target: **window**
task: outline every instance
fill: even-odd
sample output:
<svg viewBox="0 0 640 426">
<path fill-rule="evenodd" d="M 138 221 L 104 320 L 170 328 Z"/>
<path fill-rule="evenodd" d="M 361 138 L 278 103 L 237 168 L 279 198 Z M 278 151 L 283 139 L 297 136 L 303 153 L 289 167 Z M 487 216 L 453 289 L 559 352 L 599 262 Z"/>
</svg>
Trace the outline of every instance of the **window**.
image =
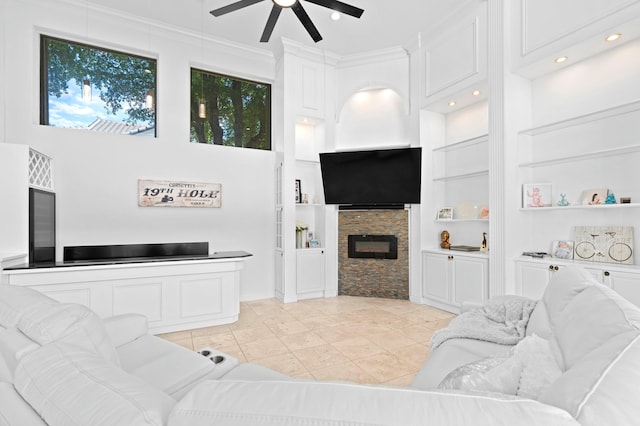
<svg viewBox="0 0 640 426">
<path fill-rule="evenodd" d="M 156 59 L 111 50 L 41 35 L 41 57 L 40 124 L 68 128 L 77 128 L 95 131 L 122 134 L 155 136 L 156 106 Z"/>
<path fill-rule="evenodd" d="M 271 150 L 271 84 L 254 82 L 195 69 L 191 69 L 191 121 L 190 138 L 192 142 L 249 148 Z"/>
</svg>

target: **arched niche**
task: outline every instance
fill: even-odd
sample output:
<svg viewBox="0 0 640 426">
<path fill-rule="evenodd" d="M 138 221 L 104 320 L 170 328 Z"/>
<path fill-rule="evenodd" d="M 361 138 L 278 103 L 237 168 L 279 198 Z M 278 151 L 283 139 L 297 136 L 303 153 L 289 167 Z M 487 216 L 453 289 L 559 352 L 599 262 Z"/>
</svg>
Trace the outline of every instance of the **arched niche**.
<svg viewBox="0 0 640 426">
<path fill-rule="evenodd" d="M 386 147 L 406 146 L 410 145 L 409 117 L 406 106 L 406 102 L 396 90 L 386 87 L 373 87 L 362 89 L 349 96 L 344 102 L 339 112 L 336 128 L 335 149 L 340 150 L 362 149 Z"/>
</svg>

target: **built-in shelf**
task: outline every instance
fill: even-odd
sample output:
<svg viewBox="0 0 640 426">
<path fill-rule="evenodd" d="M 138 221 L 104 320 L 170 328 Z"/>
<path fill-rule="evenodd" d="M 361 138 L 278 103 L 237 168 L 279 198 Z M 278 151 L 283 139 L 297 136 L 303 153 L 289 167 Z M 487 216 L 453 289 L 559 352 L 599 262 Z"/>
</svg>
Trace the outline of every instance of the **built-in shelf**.
<svg viewBox="0 0 640 426">
<path fill-rule="evenodd" d="M 434 182 L 445 181 L 450 181 L 477 177 L 482 176 L 488 175 L 489 171 L 487 170 L 481 170 L 479 171 L 473 172 L 454 175 L 449 175 L 445 176 L 437 177 L 433 179 Z"/>
<path fill-rule="evenodd" d="M 536 127 L 519 132 L 520 135 L 526 135 L 533 136 L 555 131 L 570 127 L 589 123 L 595 121 L 604 119 L 638 110 L 640 110 L 640 101 L 635 101 L 633 102 L 606 109 L 574 117 L 564 120 Z"/>
<path fill-rule="evenodd" d="M 424 252 L 440 254 L 458 256 L 465 256 L 485 259 L 489 257 L 489 252 L 481 252 L 479 251 L 471 252 L 454 250 L 444 249 L 436 247 L 437 248 L 430 248 L 421 250 Z"/>
<path fill-rule="evenodd" d="M 640 152 L 640 144 L 636 145 L 615 148 L 592 151 L 570 156 L 561 157 L 545 160 L 526 162 L 520 163 L 519 167 L 526 167 L 530 168 L 559 165 L 582 160 L 599 159 L 610 156 L 616 156 L 639 152 Z"/>
<path fill-rule="evenodd" d="M 454 150 L 459 149 L 467 148 L 477 144 L 484 143 L 488 142 L 488 133 L 477 137 L 441 146 L 433 149 L 432 152 L 446 152 Z"/>
<path fill-rule="evenodd" d="M 615 209 L 636 208 L 640 207 L 640 203 L 631 203 L 621 204 L 611 204 L 589 205 L 577 205 L 561 206 L 543 207 L 539 207 L 521 208 L 520 211 L 538 211 L 561 210 L 574 210 L 576 209 L 585 210 Z"/>
</svg>

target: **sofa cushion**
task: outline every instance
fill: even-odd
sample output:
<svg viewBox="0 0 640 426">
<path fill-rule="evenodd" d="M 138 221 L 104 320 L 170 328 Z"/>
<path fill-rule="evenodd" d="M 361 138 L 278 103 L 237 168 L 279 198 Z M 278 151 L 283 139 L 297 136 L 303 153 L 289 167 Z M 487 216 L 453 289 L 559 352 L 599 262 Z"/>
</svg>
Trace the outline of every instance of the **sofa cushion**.
<svg viewBox="0 0 640 426">
<path fill-rule="evenodd" d="M 53 305 L 59 302 L 37 291 L 30 288 L 10 285 L 0 285 L 0 325 L 6 328 L 16 327 L 25 309 L 40 304 L 44 304 Z"/>
<path fill-rule="evenodd" d="M 586 289 L 573 297 L 559 316 L 555 328 L 555 334 L 563 356 L 565 368 L 569 369 L 584 356 L 619 334 L 637 330 L 640 323 L 640 310 L 629 302 L 607 287 L 598 285 Z"/>
<path fill-rule="evenodd" d="M 472 391 L 478 391 L 495 392 L 520 396 L 535 399 L 554 381 L 561 375 L 561 371 L 553 355 L 548 341 L 535 335 L 525 338 L 509 351 L 509 353 L 502 356 L 488 358 L 460 367 L 449 374 L 438 387 L 444 389 L 458 389 Z"/>
<path fill-rule="evenodd" d="M 506 354 L 512 346 L 503 345 L 495 343 L 471 339 L 460 338 L 448 340 L 443 343 L 435 350 L 430 353 L 428 358 L 414 378 L 411 386 L 414 388 L 427 390 L 436 388 L 449 373 L 459 367 L 479 360 L 488 357 L 501 356 Z"/>
<path fill-rule="evenodd" d="M 631 331 L 615 337 L 606 342 L 583 358 L 557 380 L 541 397 L 540 401 L 562 408 L 570 413 L 584 425 L 598 425 L 613 424 L 617 425 L 636 424 L 640 416 L 640 404 L 638 404 L 638 390 L 640 382 L 640 335 Z"/>
<path fill-rule="evenodd" d="M 5 329 L 0 329 L 0 382 L 6 382 L 13 383 L 14 372 L 18 362 L 25 354 L 37 349 L 40 346 L 15 328 Z"/>
<path fill-rule="evenodd" d="M 483 395 L 467 395 L 455 393 L 339 383 L 304 381 L 205 381 L 197 386 L 175 406 L 169 417 L 169 426 L 243 426 L 276 425 L 281 426 L 304 425 L 322 426 L 373 425 L 442 425 L 453 426 L 472 425 L 476 426 L 579 425 L 569 414 L 557 408 L 530 400 Z"/>
<path fill-rule="evenodd" d="M 179 399 L 196 384 L 207 378 L 215 379 L 223 375 L 228 369 L 220 368 L 209 359 L 195 352 L 165 340 L 150 335 L 146 335 L 117 348 L 123 369 L 175 398 Z"/>
<path fill-rule="evenodd" d="M 119 366 L 119 358 L 102 322 L 95 313 L 83 305 L 70 303 L 57 303 L 52 305 L 40 304 L 26 308 L 18 323 L 18 328 L 27 336 L 41 345 L 45 345 L 55 341 L 62 341 L 73 344 L 100 355 L 109 362 Z"/>
<path fill-rule="evenodd" d="M 46 426 L 46 424 L 38 414 L 32 409 L 30 405 L 25 402 L 15 389 L 12 384 L 4 382 L 0 382 L 0 412 L 0 426 Z"/>
<path fill-rule="evenodd" d="M 127 373 L 95 354 L 65 343 L 55 342 L 41 347 L 23 357 L 19 363 L 15 375 L 15 388 L 33 408 L 51 426 L 62 425 L 163 425 L 175 402 L 172 398 Z"/>
<path fill-rule="evenodd" d="M 589 287 L 600 285 L 589 272 L 582 268 L 569 266 L 561 269 L 554 273 L 543 295 L 542 300 L 546 307 L 550 323 L 553 327 L 557 322 L 562 312 L 565 308 L 574 298 L 578 294 Z"/>
</svg>

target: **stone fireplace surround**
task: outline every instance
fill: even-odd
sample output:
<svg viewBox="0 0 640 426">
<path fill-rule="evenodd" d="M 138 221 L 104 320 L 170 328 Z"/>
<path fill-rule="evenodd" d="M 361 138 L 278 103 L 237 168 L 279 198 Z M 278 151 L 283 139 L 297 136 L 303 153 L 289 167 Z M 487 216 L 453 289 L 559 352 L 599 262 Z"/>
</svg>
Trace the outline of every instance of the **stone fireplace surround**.
<svg viewBox="0 0 640 426">
<path fill-rule="evenodd" d="M 344 210 L 338 212 L 338 294 L 343 295 L 388 298 L 409 300 L 409 273 L 408 250 L 409 245 L 408 228 L 408 211 L 404 209 L 375 210 Z M 348 235 L 364 235 L 395 235 L 398 241 L 397 252 L 397 259 L 356 258 L 348 258 Z"/>
</svg>

